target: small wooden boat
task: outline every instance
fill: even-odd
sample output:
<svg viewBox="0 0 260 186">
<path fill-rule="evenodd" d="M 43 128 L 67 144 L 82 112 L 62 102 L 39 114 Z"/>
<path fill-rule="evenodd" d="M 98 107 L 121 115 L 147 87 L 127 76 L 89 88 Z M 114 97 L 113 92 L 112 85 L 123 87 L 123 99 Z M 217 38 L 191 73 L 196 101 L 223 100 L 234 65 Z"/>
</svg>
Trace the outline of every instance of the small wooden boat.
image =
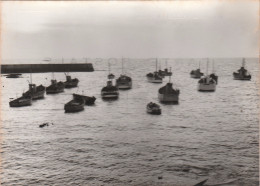
<svg viewBox="0 0 260 186">
<path fill-rule="evenodd" d="M 146 107 L 147 113 L 156 115 L 160 115 L 161 114 L 161 110 L 159 105 L 155 103 L 151 102 L 149 104 L 148 103 Z"/>
<path fill-rule="evenodd" d="M 84 110 L 84 107 L 85 103 L 84 99 L 82 99 L 76 100 L 74 99 L 65 104 L 64 109 L 66 113 L 78 112 Z"/>
<path fill-rule="evenodd" d="M 171 76 L 172 74 L 172 72 L 168 71 L 168 68 L 163 69 L 165 70 L 160 70 L 158 71 L 159 75 L 159 76 L 163 77 L 167 76 Z"/>
<path fill-rule="evenodd" d="M 47 94 L 51 94 L 60 93 L 64 91 L 65 85 L 64 83 L 60 81 L 60 82 L 55 81 L 57 80 L 51 80 L 51 85 L 46 88 L 46 92 Z"/>
<path fill-rule="evenodd" d="M 233 76 L 235 80 L 251 80 L 251 76 L 247 70 L 245 68 L 245 60 L 243 57 L 242 65 L 240 69 L 236 72 L 233 72 Z"/>
<path fill-rule="evenodd" d="M 211 77 L 214 81 L 215 79 L 216 84 L 218 84 L 218 77 L 215 73 L 211 73 L 213 74 L 210 74 L 210 79 Z"/>
<path fill-rule="evenodd" d="M 65 88 L 73 88 L 78 86 L 79 80 L 77 78 L 71 79 L 71 76 L 70 75 L 66 75 L 66 81 L 64 82 L 65 86 Z"/>
<path fill-rule="evenodd" d="M 132 87 L 132 81 L 131 77 L 124 75 L 119 75 L 121 76 L 117 79 L 116 80 L 116 85 L 118 88 L 119 89 L 131 89 Z"/>
<path fill-rule="evenodd" d="M 33 100 L 37 99 L 41 99 L 44 98 L 45 91 L 45 87 L 42 85 L 37 86 L 34 84 L 29 84 L 29 90 L 27 92 L 23 93 L 23 97 L 32 97 Z"/>
<path fill-rule="evenodd" d="M 101 95 L 103 99 L 117 99 L 119 95 L 118 88 L 115 86 L 113 86 L 112 81 L 108 80 L 110 81 L 107 81 L 107 86 L 103 87 L 101 90 Z"/>
<path fill-rule="evenodd" d="M 93 105 L 95 102 L 96 98 L 93 96 L 91 97 L 83 95 L 75 94 L 73 94 L 73 99 L 75 100 L 79 100 L 84 99 L 85 101 L 85 105 Z"/>
<path fill-rule="evenodd" d="M 26 97 L 22 96 L 22 97 L 16 99 L 9 102 L 9 106 L 11 107 L 15 107 L 30 106 L 32 103 L 32 98 L 30 97 Z"/>
</svg>

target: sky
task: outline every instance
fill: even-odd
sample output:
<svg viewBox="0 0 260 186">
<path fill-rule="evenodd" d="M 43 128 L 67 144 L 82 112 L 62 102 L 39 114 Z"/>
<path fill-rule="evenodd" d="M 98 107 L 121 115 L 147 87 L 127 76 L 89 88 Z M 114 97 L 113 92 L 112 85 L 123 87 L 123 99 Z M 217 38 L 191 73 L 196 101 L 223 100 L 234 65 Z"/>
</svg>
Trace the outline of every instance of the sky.
<svg viewBox="0 0 260 186">
<path fill-rule="evenodd" d="M 35 58 L 43 58 L 47 57 L 54 58 L 79 58 L 83 57 L 96 58 L 122 57 L 137 58 L 149 58 L 153 57 L 176 58 L 194 58 L 217 57 L 221 58 L 240 57 L 259 57 L 259 2 L 256 0 L 232 1 L 213 1 L 200 0 L 196 1 L 113 1 L 108 2 L 100 1 L 57 1 L 53 2 L 49 1 L 40 1 L 36 2 L 30 1 L 6 1 L 2 2 L 1 21 L 1 55 L 2 59 Z"/>
</svg>

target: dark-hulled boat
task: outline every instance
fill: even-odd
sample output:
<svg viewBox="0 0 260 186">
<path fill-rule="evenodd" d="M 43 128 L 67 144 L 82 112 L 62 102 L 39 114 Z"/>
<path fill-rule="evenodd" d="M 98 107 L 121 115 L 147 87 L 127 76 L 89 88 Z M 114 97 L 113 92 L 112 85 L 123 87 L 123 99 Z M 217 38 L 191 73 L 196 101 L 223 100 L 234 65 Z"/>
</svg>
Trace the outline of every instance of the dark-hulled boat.
<svg viewBox="0 0 260 186">
<path fill-rule="evenodd" d="M 193 78 L 198 79 L 202 77 L 200 76 L 203 76 L 205 74 L 200 71 L 200 68 L 199 68 L 195 70 L 192 70 L 190 73 L 190 77 Z"/>
<path fill-rule="evenodd" d="M 76 100 L 74 99 L 65 104 L 64 109 L 66 113 L 70 113 L 77 112 L 84 110 L 84 107 L 85 103 L 84 99 L 82 99 Z"/>
<path fill-rule="evenodd" d="M 233 72 L 233 76 L 235 80 L 251 80 L 251 76 L 247 70 L 245 68 L 245 59 L 243 58 L 242 66 L 241 67 L 237 72 Z"/>
<path fill-rule="evenodd" d="M 60 82 L 55 81 L 57 80 L 51 80 L 51 85 L 46 88 L 46 92 L 47 94 L 51 94 L 60 93 L 64 91 L 65 85 L 64 83 L 60 81 Z"/>
<path fill-rule="evenodd" d="M 85 101 L 85 105 L 93 105 L 95 102 L 96 98 L 93 96 L 91 97 L 83 95 L 75 94 L 73 94 L 73 99 L 75 100 L 79 100 L 84 99 Z"/>
<path fill-rule="evenodd" d="M 169 103 L 173 102 L 178 103 L 179 99 L 179 95 L 180 93 L 179 89 L 176 89 L 172 87 L 173 84 L 169 82 L 165 86 L 161 87 L 158 91 L 158 100 L 159 98 L 160 102 L 164 103 L 171 102 Z"/>
<path fill-rule="evenodd" d="M 169 69 L 167 68 L 163 69 L 165 70 L 160 70 L 158 71 L 159 75 L 159 76 L 163 77 L 167 76 L 171 76 L 172 74 L 172 72 L 167 70 Z"/>
<path fill-rule="evenodd" d="M 23 97 L 30 97 L 34 100 L 36 99 L 40 99 L 44 98 L 45 90 L 46 88 L 42 85 L 37 86 L 34 84 L 29 84 L 29 90 L 27 92 L 23 93 Z"/>
<path fill-rule="evenodd" d="M 20 97 L 9 102 L 9 106 L 11 107 L 15 107 L 30 106 L 32 103 L 32 99 L 31 97 L 27 97 L 21 96 L 23 97 Z"/>
<path fill-rule="evenodd" d="M 119 75 L 121 76 L 117 79 L 116 80 L 116 85 L 118 88 L 119 89 L 131 89 L 132 87 L 132 78 L 128 76 L 124 75 Z"/>
<path fill-rule="evenodd" d="M 78 86 L 79 80 L 76 78 L 72 79 L 70 75 L 66 75 L 66 81 L 64 82 L 65 86 L 65 88 L 73 88 Z"/>
<path fill-rule="evenodd" d="M 107 82 L 107 86 L 106 86 L 101 89 L 101 95 L 103 99 L 117 99 L 119 95 L 118 89 L 115 85 L 114 87 L 111 80 L 110 80 L 108 81 Z"/>
<path fill-rule="evenodd" d="M 159 105 L 155 103 L 151 102 L 149 103 L 148 103 L 146 107 L 147 113 L 156 115 L 160 115 L 161 114 L 161 110 Z"/>
</svg>

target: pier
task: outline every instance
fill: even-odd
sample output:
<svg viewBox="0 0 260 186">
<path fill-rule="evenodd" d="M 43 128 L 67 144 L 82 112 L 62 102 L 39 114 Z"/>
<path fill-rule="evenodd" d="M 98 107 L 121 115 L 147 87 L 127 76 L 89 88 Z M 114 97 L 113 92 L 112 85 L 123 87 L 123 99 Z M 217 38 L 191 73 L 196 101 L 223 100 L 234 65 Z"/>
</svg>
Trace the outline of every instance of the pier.
<svg viewBox="0 0 260 186">
<path fill-rule="evenodd" d="M 75 63 L 71 64 L 67 63 L 69 64 L 7 64 L 1 65 L 1 72 L 2 74 L 17 73 L 34 73 L 53 72 L 93 72 L 94 70 L 93 65 L 90 63 Z"/>
</svg>

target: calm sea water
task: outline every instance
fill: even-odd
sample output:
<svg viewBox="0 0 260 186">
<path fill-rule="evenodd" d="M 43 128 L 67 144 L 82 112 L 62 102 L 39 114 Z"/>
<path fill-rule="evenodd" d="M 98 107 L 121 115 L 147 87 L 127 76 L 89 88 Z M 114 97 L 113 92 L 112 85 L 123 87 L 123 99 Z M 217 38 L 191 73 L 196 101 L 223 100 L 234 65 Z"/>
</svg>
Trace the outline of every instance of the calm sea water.
<svg viewBox="0 0 260 186">
<path fill-rule="evenodd" d="M 232 79 L 232 73 L 241 67 L 241 59 L 215 59 L 215 69 L 219 77 L 219 81 L 216 92 L 207 93 L 197 92 L 197 80 L 189 78 L 189 72 L 198 67 L 198 60 L 188 60 L 174 59 L 168 60 L 168 66 L 172 67 L 173 74 L 172 81 L 180 90 L 180 100 L 178 105 L 161 105 L 163 115 L 157 116 L 147 114 L 145 107 L 149 101 L 158 102 L 157 95 L 157 90 L 168 82 L 167 77 L 162 84 L 152 84 L 147 82 L 145 75 L 149 72 L 155 70 L 155 60 L 128 60 L 124 63 L 125 71 L 133 78 L 133 89 L 126 91 L 120 91 L 120 98 L 115 101 L 102 101 L 100 94 L 101 88 L 106 84 L 107 68 L 107 60 L 91 60 L 96 71 L 83 73 L 71 73 L 71 77 L 77 77 L 80 81 L 78 88 L 66 89 L 64 93 L 53 95 L 46 95 L 45 99 L 34 101 L 32 107 L 10 108 L 8 104 L 10 98 L 15 98 L 28 89 L 29 74 L 23 74 L 23 78 L 9 79 L 1 76 L 2 88 L 1 117 L 2 128 L 1 132 L 2 140 L 1 154 L 2 160 L 1 181 L 2 185 L 192 185 L 208 178 L 207 185 L 259 185 L 259 137 L 258 132 L 259 96 L 259 68 L 257 59 L 247 59 L 247 68 L 252 74 L 252 81 L 237 81 Z M 64 104 L 72 99 L 72 94 L 77 92 L 96 97 L 96 102 L 94 106 L 86 106 L 84 111 L 72 114 L 64 113 Z M 37 84 L 50 85 L 51 73 L 33 74 L 33 82 Z M 118 76 L 121 72 L 121 60 L 111 60 L 111 71 Z M 55 73 L 55 79 L 64 81 L 66 76 L 62 73 Z M 54 124 L 44 128 L 38 126 L 46 121 Z M 205 73 L 206 65 L 205 60 L 201 65 L 201 69 Z M 165 62 L 161 60 L 161 68 L 165 68 Z"/>
</svg>

